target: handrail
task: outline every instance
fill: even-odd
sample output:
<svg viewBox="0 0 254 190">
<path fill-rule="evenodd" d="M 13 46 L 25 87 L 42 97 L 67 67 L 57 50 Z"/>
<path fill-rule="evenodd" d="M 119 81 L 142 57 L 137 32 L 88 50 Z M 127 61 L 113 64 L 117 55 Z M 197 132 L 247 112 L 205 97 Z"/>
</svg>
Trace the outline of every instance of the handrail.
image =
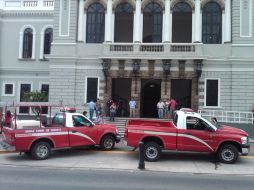
<svg viewBox="0 0 254 190">
<path fill-rule="evenodd" d="M 232 123 L 239 123 L 252 124 L 254 121 L 254 117 L 253 112 L 249 112 L 233 111 L 215 110 L 198 110 L 198 114 L 199 113 L 204 117 L 209 120 L 211 120 L 212 117 L 216 117 L 219 122 Z"/>
</svg>

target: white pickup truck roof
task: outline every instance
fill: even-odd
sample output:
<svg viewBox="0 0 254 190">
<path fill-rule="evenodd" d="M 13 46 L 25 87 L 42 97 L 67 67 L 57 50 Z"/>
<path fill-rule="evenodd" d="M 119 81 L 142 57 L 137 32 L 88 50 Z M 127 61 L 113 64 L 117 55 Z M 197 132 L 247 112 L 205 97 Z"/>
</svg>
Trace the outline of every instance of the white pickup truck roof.
<svg viewBox="0 0 254 190">
<path fill-rule="evenodd" d="M 174 117 L 174 122 L 177 126 L 177 128 L 182 129 L 186 129 L 186 118 L 189 117 L 195 117 L 200 119 L 204 121 L 210 125 L 214 130 L 217 130 L 217 127 L 214 127 L 216 126 L 204 118 L 199 114 L 195 112 L 179 111 L 176 112 L 177 118 L 175 118 Z M 175 119 L 177 120 L 176 122 Z"/>
</svg>

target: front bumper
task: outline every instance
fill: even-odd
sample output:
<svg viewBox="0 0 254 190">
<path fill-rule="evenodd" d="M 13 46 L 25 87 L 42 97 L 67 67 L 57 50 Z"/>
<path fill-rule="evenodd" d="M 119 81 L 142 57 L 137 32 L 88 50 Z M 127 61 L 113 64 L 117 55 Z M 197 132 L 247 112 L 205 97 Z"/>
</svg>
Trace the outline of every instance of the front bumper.
<svg viewBox="0 0 254 190">
<path fill-rule="evenodd" d="M 121 135 L 117 133 L 116 136 L 116 143 L 119 143 L 121 140 Z"/>
<path fill-rule="evenodd" d="M 250 145 L 242 145 L 241 149 L 242 147 L 242 149 L 241 155 L 245 156 L 243 155 L 248 155 L 248 154 L 250 151 Z"/>
</svg>

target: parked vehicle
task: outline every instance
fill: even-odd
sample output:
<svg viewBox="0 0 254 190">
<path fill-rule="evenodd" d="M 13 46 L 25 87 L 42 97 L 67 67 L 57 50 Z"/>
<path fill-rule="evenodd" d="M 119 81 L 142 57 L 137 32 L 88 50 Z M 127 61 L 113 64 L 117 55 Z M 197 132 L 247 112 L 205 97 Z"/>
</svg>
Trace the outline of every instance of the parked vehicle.
<svg viewBox="0 0 254 190">
<path fill-rule="evenodd" d="M 96 124 L 83 115 L 75 112 L 75 109 L 62 109 L 60 112 L 56 113 L 54 117 L 47 122 L 43 123 L 40 115 L 38 120 L 17 120 L 15 114 L 10 127 L 3 126 L 3 131 L 4 141 L 12 146 L 15 146 L 15 150 L 20 152 L 24 152 L 31 155 L 35 159 L 41 160 L 49 157 L 52 149 L 58 149 L 70 147 L 87 146 L 99 145 L 103 150 L 110 150 L 114 148 L 115 144 L 120 141 L 120 136 L 117 129 L 114 125 L 104 124 Z"/>
<path fill-rule="evenodd" d="M 244 155 L 248 155 L 250 147 L 248 134 L 244 131 L 239 129 L 224 125 L 218 123 L 215 118 L 212 123 L 208 121 L 199 114 L 188 110 L 182 110 L 176 112 L 173 122 L 168 121 L 150 120 L 144 120 L 140 119 L 134 120 L 129 120 L 125 128 L 124 139 L 129 147 L 138 147 L 140 141 L 144 142 L 145 159 L 148 161 L 157 161 L 160 157 L 162 150 L 191 151 L 192 152 L 202 152 L 215 153 L 221 162 L 226 163 L 233 163 L 237 161 L 239 154 Z"/>
</svg>

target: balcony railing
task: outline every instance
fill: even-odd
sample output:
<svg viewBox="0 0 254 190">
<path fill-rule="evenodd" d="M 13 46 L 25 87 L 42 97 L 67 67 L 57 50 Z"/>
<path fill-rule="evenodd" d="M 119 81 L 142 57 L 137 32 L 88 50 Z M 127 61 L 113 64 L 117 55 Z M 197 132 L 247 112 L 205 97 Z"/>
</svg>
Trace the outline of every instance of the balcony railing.
<svg viewBox="0 0 254 190">
<path fill-rule="evenodd" d="M 53 10 L 54 8 L 54 0 L 24 0 L 18 1 L 8 0 L 3 0 L 3 5 L 2 5 L 3 10 Z"/>
<path fill-rule="evenodd" d="M 170 43 L 117 43 L 105 43 L 103 46 L 104 51 L 103 49 L 104 55 L 105 57 L 109 57 L 130 56 L 134 56 L 139 57 L 148 56 L 150 55 L 154 57 L 155 56 L 166 57 L 168 56 L 173 58 L 174 56 L 177 58 L 181 57 L 181 59 L 184 58 L 189 59 L 187 58 L 194 59 L 202 59 L 204 55 L 203 54 L 202 44 L 195 43 L 195 44 L 189 43 L 191 44 L 186 44 L 180 43 L 182 44 Z"/>
<path fill-rule="evenodd" d="M 198 112 L 205 118 L 210 121 L 211 121 L 211 118 L 216 117 L 219 122 L 232 123 L 241 123 L 252 124 L 254 120 L 252 112 L 247 112 L 229 111 L 211 110 L 199 110 Z"/>
</svg>

